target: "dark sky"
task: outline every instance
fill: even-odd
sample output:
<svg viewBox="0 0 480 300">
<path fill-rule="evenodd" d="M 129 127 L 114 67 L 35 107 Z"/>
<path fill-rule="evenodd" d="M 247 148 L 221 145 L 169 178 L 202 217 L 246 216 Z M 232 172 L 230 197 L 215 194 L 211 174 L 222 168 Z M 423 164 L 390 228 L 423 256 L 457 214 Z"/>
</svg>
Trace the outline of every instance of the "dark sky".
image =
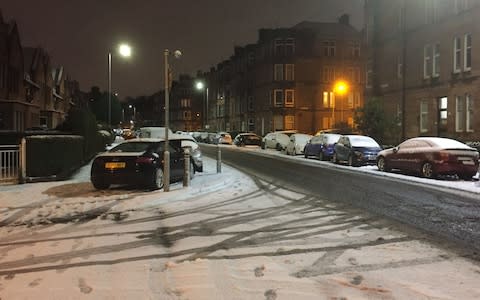
<svg viewBox="0 0 480 300">
<path fill-rule="evenodd" d="M 183 56 L 178 60 L 170 59 L 175 77 L 180 73 L 195 74 L 197 70 L 206 70 L 232 55 L 234 45 L 243 46 L 257 41 L 258 28 L 268 28 L 289 27 L 306 20 L 311 21 L 336 22 L 338 17 L 345 12 L 351 15 L 351 23 L 360 30 L 362 24 L 363 0 L 182 0 L 173 1 L 157 0 L 42 0 L 2 0 L 1 8 L 5 20 L 15 20 L 19 27 L 21 41 L 24 46 L 41 46 L 49 52 L 55 64 L 65 66 L 67 73 L 80 82 L 82 90 L 88 91 L 92 85 L 97 85 L 106 90 L 108 69 L 107 57 L 109 49 L 115 50 L 119 42 L 127 42 L 133 47 L 133 56 L 127 61 L 118 57 L 113 57 L 112 90 L 119 93 L 121 98 L 128 96 L 149 95 L 163 88 L 163 52 L 165 48 L 182 50 Z"/>
</svg>

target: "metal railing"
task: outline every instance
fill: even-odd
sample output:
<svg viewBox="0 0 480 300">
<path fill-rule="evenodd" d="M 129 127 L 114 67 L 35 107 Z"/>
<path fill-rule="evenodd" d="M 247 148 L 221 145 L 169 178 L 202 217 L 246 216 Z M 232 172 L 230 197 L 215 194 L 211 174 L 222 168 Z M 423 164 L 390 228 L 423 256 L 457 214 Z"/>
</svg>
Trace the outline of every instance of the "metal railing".
<svg viewBox="0 0 480 300">
<path fill-rule="evenodd" d="M 21 169 L 21 154 L 20 145 L 0 145 L 0 184 L 5 183 L 16 183 L 20 181 Z"/>
</svg>

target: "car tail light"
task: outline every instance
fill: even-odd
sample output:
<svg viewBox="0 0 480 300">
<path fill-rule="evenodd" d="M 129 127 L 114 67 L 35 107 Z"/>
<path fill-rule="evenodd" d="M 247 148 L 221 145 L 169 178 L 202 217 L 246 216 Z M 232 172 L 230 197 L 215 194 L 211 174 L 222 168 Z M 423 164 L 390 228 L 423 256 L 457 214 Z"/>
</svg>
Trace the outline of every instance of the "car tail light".
<svg viewBox="0 0 480 300">
<path fill-rule="evenodd" d="M 441 161 L 448 161 L 451 159 L 451 155 L 448 152 L 442 151 L 439 152 L 439 157 Z"/>
<path fill-rule="evenodd" d="M 142 164 L 152 164 L 154 160 L 153 158 L 149 157 L 140 157 L 136 159 L 136 163 L 139 164 L 139 163 Z"/>
</svg>

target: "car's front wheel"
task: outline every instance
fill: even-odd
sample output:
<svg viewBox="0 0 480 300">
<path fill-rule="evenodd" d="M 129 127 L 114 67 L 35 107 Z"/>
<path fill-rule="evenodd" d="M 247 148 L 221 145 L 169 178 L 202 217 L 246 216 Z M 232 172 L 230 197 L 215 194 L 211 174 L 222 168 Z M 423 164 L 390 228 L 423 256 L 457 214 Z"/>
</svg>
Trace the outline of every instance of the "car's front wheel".
<svg viewBox="0 0 480 300">
<path fill-rule="evenodd" d="M 159 189 L 163 188 L 164 184 L 164 174 L 162 169 L 160 168 L 156 168 L 153 173 L 153 175 L 151 181 L 151 188 L 155 189 Z"/>
<path fill-rule="evenodd" d="M 377 166 L 380 171 L 385 172 L 389 172 L 390 170 L 387 166 L 385 159 L 382 155 L 381 157 L 378 158 L 377 162 Z"/>
</svg>

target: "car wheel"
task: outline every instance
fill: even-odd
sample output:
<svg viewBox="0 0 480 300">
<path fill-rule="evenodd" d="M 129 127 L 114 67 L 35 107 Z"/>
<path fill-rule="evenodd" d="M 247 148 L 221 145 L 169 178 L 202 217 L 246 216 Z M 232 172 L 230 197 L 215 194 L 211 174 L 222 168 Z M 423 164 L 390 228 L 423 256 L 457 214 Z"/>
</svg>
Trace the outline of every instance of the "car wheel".
<svg viewBox="0 0 480 300">
<path fill-rule="evenodd" d="M 282 148 L 280 144 L 278 143 L 277 142 L 275 149 L 278 151 L 282 151 Z"/>
<path fill-rule="evenodd" d="M 421 173 L 422 177 L 427 178 L 435 178 L 436 176 L 432 163 L 428 162 L 426 162 L 422 165 L 421 169 Z"/>
<path fill-rule="evenodd" d="M 108 189 L 110 185 L 110 184 L 102 180 L 92 180 L 92 183 L 96 190 L 97 189 L 101 190 Z"/>
<path fill-rule="evenodd" d="M 261 149 L 265 149 L 265 144 L 263 141 L 261 144 Z"/>
<path fill-rule="evenodd" d="M 386 162 L 384 157 L 379 157 L 377 161 L 377 166 L 380 171 L 384 172 L 388 172 L 391 170 L 387 167 Z"/>
<path fill-rule="evenodd" d="M 159 189 L 163 188 L 164 184 L 163 179 L 164 181 L 164 174 L 162 169 L 160 168 L 156 168 L 153 173 L 152 179 L 151 186 L 153 189 Z"/>
</svg>

